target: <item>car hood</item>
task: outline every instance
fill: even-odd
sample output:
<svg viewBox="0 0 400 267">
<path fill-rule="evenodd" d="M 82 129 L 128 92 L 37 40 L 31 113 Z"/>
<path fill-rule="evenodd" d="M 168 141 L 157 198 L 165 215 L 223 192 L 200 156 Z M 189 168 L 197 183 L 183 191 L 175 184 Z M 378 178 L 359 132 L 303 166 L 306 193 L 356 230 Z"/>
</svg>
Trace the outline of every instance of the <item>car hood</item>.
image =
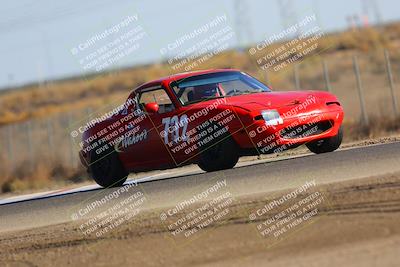
<svg viewBox="0 0 400 267">
<path fill-rule="evenodd" d="M 283 117 L 290 117 L 318 113 L 325 109 L 325 103 L 330 102 L 340 105 L 337 99 L 333 94 L 323 91 L 287 91 L 285 92 L 269 92 L 235 96 L 226 98 L 226 106 L 230 106 L 240 108 L 252 113 L 257 114 L 264 110 L 277 110 Z"/>
<path fill-rule="evenodd" d="M 241 107 L 246 109 L 253 110 L 259 108 L 267 109 L 282 108 L 303 104 L 313 105 L 314 104 L 319 104 L 324 97 L 327 93 L 322 92 L 310 91 L 293 91 L 289 92 L 269 92 L 253 94 L 235 96 L 226 98 L 226 104 Z"/>
</svg>

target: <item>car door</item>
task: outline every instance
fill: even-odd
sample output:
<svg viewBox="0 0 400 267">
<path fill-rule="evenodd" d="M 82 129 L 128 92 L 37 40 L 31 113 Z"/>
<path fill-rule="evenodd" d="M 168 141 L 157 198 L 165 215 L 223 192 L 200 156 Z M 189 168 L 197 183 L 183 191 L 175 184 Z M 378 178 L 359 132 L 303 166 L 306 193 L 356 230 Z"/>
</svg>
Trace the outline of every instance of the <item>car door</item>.
<svg viewBox="0 0 400 267">
<path fill-rule="evenodd" d="M 174 167 L 174 159 L 169 152 L 163 132 L 165 127 L 165 119 L 171 118 L 175 116 L 176 110 L 169 96 L 163 87 L 157 86 L 156 87 L 146 88 L 139 91 L 137 96 L 138 106 L 146 116 L 140 124 L 139 134 L 145 132 L 145 140 L 138 142 L 127 151 L 127 159 L 133 168 L 146 169 L 152 169 Z M 145 106 L 150 103 L 157 103 L 159 107 L 158 112 L 155 113 L 146 111 Z"/>
</svg>

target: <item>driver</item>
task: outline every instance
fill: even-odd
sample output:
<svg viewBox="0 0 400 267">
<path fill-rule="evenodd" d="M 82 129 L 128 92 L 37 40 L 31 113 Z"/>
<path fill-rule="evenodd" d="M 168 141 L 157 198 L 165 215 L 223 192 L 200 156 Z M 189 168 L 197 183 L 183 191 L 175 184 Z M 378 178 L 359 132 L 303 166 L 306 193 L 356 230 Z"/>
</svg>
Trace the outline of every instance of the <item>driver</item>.
<svg viewBox="0 0 400 267">
<path fill-rule="evenodd" d="M 221 96 L 223 95 L 220 89 L 219 84 L 217 84 L 213 83 L 215 84 L 210 84 L 202 85 L 194 87 L 193 92 L 193 100 L 198 100 L 206 98 L 216 97 Z"/>
</svg>

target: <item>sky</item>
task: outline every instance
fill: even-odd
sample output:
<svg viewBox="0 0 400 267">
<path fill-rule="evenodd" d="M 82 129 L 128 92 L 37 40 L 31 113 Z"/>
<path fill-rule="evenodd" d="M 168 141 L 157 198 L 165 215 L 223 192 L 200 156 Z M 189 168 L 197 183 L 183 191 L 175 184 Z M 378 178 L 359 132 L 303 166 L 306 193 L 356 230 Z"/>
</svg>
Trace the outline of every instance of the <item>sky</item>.
<svg viewBox="0 0 400 267">
<path fill-rule="evenodd" d="M 285 29 L 285 25 L 291 25 L 306 16 L 316 15 L 318 25 L 326 32 L 337 31 L 348 27 L 348 15 L 361 14 L 363 10 L 362 0 L 292 0 L 292 5 L 286 9 L 279 8 L 278 0 L 174 0 L 165 1 L 145 0 L 126 0 L 114 1 L 110 0 L 84 1 L 73 0 L 69 1 L 31 0 L 9 1 L 2 1 L 0 23 L 0 88 L 7 88 L 30 83 L 81 75 L 95 70 L 88 67 L 88 57 L 100 47 L 107 45 L 110 50 L 116 37 L 127 36 L 129 31 L 134 31 L 132 36 L 138 38 L 129 45 L 132 49 L 112 64 L 101 66 L 103 70 L 157 62 L 173 57 L 195 45 L 200 45 L 205 36 L 210 36 L 212 32 L 186 39 L 187 34 L 196 34 L 202 27 L 213 22 L 219 23 L 214 30 L 229 26 L 235 33 L 235 38 L 230 38 L 227 43 L 229 48 L 257 43 Z M 400 19 L 400 2 L 393 0 L 376 0 L 382 23 Z M 372 23 L 378 20 L 371 3 L 369 11 Z M 110 32 L 117 24 L 119 28 L 118 32 Z M 106 37 L 99 39 L 98 35 L 106 33 Z"/>
</svg>

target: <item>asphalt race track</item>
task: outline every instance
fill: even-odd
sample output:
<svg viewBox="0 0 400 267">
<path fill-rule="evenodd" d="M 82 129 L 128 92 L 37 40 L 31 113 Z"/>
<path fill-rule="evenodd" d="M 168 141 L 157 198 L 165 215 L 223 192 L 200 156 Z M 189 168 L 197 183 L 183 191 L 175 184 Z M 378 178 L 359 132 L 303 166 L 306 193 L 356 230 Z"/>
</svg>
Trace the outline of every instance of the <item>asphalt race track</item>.
<svg viewBox="0 0 400 267">
<path fill-rule="evenodd" d="M 227 186 L 235 196 L 242 196 L 293 188 L 307 181 L 315 180 L 316 184 L 325 184 L 334 182 L 358 179 L 400 172 L 400 143 L 389 143 L 341 150 L 331 153 L 316 155 L 309 155 L 267 162 L 260 162 L 254 161 L 250 165 L 237 167 L 223 172 L 203 173 L 193 167 L 178 175 L 168 175 L 173 172 L 166 171 L 164 175 L 144 178 L 138 181 L 137 187 L 142 189 L 146 196 L 147 202 L 145 208 L 150 209 L 168 207 L 176 204 L 185 197 L 206 187 L 216 181 L 226 180 Z M 100 189 L 95 185 L 84 190 L 77 190 L 58 195 L 57 194 L 28 200 L 20 200 L 10 203 L 3 202 L 0 206 L 0 212 L 1 216 L 0 225 L 1 232 L 26 229 L 72 221 L 78 210 L 86 205 L 113 193 L 118 188 Z M 116 199 L 111 199 L 107 205 L 112 205 L 116 200 L 120 201 L 131 196 L 132 190 L 120 194 Z M 134 183 L 129 179 L 127 183 Z"/>
</svg>

